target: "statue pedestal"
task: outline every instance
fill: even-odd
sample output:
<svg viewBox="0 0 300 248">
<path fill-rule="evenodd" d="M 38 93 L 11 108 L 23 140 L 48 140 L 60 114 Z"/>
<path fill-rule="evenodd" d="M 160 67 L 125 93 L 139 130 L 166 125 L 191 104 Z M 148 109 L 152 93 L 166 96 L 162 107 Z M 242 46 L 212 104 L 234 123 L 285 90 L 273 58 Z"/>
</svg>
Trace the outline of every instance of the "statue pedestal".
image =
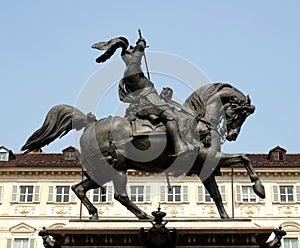
<svg viewBox="0 0 300 248">
<path fill-rule="evenodd" d="M 166 227 L 171 231 L 176 228 L 178 235 L 177 247 L 186 247 L 184 248 L 201 247 L 227 248 L 236 247 L 259 247 L 266 242 L 275 227 L 262 227 L 249 220 L 208 220 L 186 219 L 176 219 L 166 218 L 165 221 L 169 221 Z M 131 219 L 103 219 L 99 221 L 72 220 L 65 226 L 53 228 L 47 228 L 47 231 L 60 243 L 62 248 L 81 247 L 91 248 L 134 247 L 142 248 L 139 236 L 140 228 L 144 228 L 147 232 L 152 226 L 151 222 L 139 221 Z"/>
</svg>

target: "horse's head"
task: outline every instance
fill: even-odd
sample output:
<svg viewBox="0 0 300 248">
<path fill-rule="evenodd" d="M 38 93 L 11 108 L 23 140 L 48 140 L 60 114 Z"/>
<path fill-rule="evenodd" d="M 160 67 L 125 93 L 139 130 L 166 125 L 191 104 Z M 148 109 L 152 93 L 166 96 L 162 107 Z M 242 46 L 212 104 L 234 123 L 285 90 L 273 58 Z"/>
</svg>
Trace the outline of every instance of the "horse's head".
<svg viewBox="0 0 300 248">
<path fill-rule="evenodd" d="M 204 120 L 215 128 L 219 130 L 222 137 L 227 139 L 229 141 L 235 141 L 240 133 L 241 127 L 248 116 L 254 112 L 255 106 L 251 105 L 251 101 L 250 98 L 234 87 L 226 83 L 213 83 L 201 87 L 195 91 L 188 97 L 184 104 L 187 107 L 191 109 L 198 120 Z"/>
<path fill-rule="evenodd" d="M 236 97 L 237 96 L 232 96 L 227 103 L 224 104 L 224 114 L 225 112 L 224 128 L 226 128 L 226 134 L 227 132 L 226 139 L 229 141 L 235 141 L 237 138 L 240 132 L 241 127 L 248 116 L 252 114 L 255 110 L 255 106 L 251 105 L 251 101 L 249 96 L 247 96 L 245 100 L 242 100 Z"/>
</svg>

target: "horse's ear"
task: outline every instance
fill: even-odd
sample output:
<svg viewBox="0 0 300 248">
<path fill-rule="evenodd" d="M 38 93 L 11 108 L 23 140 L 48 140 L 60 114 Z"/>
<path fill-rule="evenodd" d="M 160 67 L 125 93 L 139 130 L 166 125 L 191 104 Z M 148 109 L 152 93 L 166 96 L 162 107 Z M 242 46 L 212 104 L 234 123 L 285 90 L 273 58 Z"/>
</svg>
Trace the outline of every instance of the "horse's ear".
<svg viewBox="0 0 300 248">
<path fill-rule="evenodd" d="M 247 95 L 246 100 L 246 104 L 251 105 L 251 100 L 249 95 Z"/>
</svg>

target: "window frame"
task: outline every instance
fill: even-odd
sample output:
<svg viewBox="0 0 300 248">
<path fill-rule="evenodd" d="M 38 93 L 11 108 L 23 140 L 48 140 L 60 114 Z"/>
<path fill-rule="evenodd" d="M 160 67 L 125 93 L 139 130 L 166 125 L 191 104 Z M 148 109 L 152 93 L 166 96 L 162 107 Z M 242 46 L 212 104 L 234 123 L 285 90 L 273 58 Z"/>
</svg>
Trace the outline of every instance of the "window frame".
<svg viewBox="0 0 300 248">
<path fill-rule="evenodd" d="M 66 203 L 71 202 L 71 197 L 70 186 L 62 185 L 56 185 L 55 188 L 55 202 L 58 203 Z M 61 187 L 61 193 L 58 193 L 58 189 L 60 189 Z M 58 202 L 58 197 L 61 197 L 61 200 L 59 201 Z M 68 191 L 66 194 L 65 189 L 69 189 L 66 191 Z M 67 201 L 65 201 L 65 197 L 67 197 Z"/>
<path fill-rule="evenodd" d="M 279 185 L 279 194 L 280 202 L 291 203 L 291 202 L 295 202 L 295 193 L 294 186 L 288 185 Z M 287 191 L 289 191 L 290 188 L 292 191 L 291 193 Z M 291 196 L 291 200 L 290 198 Z M 283 191 L 285 192 L 282 192 Z"/>
<path fill-rule="evenodd" d="M 10 203 L 18 203 L 22 204 L 27 203 L 39 203 L 40 201 L 40 185 L 32 184 L 14 184 L 16 185 L 12 185 L 11 197 L 10 201 L 12 202 Z M 33 187 L 33 193 L 30 193 L 31 196 L 32 194 L 32 199 L 30 202 L 28 199 L 28 192 L 27 188 L 29 187 Z M 21 193 L 21 190 L 23 187 L 26 188 L 25 192 Z M 23 196 L 25 197 L 23 201 L 21 198 Z"/>
<path fill-rule="evenodd" d="M 28 242 L 27 248 L 34 248 L 35 246 L 35 240 L 34 238 L 30 238 L 24 237 L 20 236 L 22 237 L 14 238 L 8 238 L 6 243 L 7 243 L 6 247 L 9 248 L 15 248 L 16 246 L 16 242 L 14 241 L 21 240 L 27 240 Z M 22 244 L 21 248 L 24 246 Z"/>
<path fill-rule="evenodd" d="M 93 189 L 92 193 L 91 194 L 91 198 L 93 203 L 102 203 L 107 202 L 108 195 L 107 190 L 107 186 L 103 186 L 98 188 Z M 95 197 L 98 197 L 98 200 L 95 200 Z M 99 192 L 94 192 L 97 191 Z"/>
<path fill-rule="evenodd" d="M 173 202 L 175 203 L 182 202 L 182 187 L 179 185 L 174 185 L 176 186 L 171 186 L 171 192 L 169 188 L 168 190 L 167 193 L 166 197 L 167 195 L 167 202 Z"/>
<path fill-rule="evenodd" d="M 18 194 L 18 198 L 19 202 L 25 203 L 26 202 L 33 202 L 34 194 L 34 186 L 32 185 L 20 185 L 18 190 L 19 190 Z M 30 190 L 32 192 L 29 192 L 29 188 Z M 24 188 L 24 192 L 22 192 L 23 190 Z"/>
<path fill-rule="evenodd" d="M 189 203 L 189 186 L 187 185 L 173 185 L 172 188 L 172 193 L 169 192 L 169 187 L 165 185 L 161 185 L 160 188 L 160 198 L 159 202 L 162 203 L 166 203 L 170 204 L 175 203 L 173 204 L 182 203 Z M 173 190 L 179 187 L 180 189 L 180 194 L 178 193 Z M 178 199 L 181 201 L 176 201 L 176 196 L 180 198 Z M 172 201 L 169 200 L 172 199 Z"/>
<path fill-rule="evenodd" d="M 235 187 L 235 191 L 234 196 L 235 194 L 235 200 L 237 203 L 250 204 L 263 204 L 265 201 L 265 199 L 263 199 L 256 195 L 255 193 L 255 191 L 253 196 L 255 196 L 255 201 L 244 201 L 243 196 L 243 187 L 247 187 L 252 188 L 252 185 L 245 183 L 247 184 L 236 184 Z"/>
<path fill-rule="evenodd" d="M 140 203 L 145 201 L 145 186 L 141 185 L 131 185 L 129 186 L 130 190 L 130 197 L 131 201 L 136 203 Z M 141 189 L 141 193 L 140 191 Z"/>
<path fill-rule="evenodd" d="M 197 188 L 197 194 L 196 199 L 198 204 L 200 203 L 209 204 L 214 203 L 213 199 L 210 196 L 208 192 L 204 186 L 202 185 L 198 185 Z M 226 203 L 227 201 L 227 189 L 225 184 L 222 184 L 218 186 L 222 199 L 222 203 Z"/>
<path fill-rule="evenodd" d="M 274 184 L 272 187 L 272 199 L 273 203 L 291 204 L 296 202 L 300 202 L 300 185 L 298 184 Z M 281 192 L 282 187 L 291 187 L 293 191 L 292 194 L 291 194 L 286 191 L 285 191 L 283 195 Z M 292 201 L 290 201 L 288 200 L 288 196 L 292 196 Z M 281 197 L 285 196 L 285 200 Z"/>
<path fill-rule="evenodd" d="M 288 241 L 286 240 L 290 241 L 295 240 L 297 242 L 295 247 L 298 247 L 299 245 L 299 241 L 298 237 L 284 237 L 282 241 L 282 248 L 292 248 L 294 247 L 290 245 L 293 245 L 289 242 L 288 246 L 286 246 L 285 241 Z"/>
<path fill-rule="evenodd" d="M 74 151 L 65 151 L 64 156 L 64 160 L 69 161 L 75 161 L 76 159 L 76 152 Z"/>
<path fill-rule="evenodd" d="M 253 203 L 258 202 L 257 196 L 254 191 L 252 186 L 245 185 L 241 185 L 241 201 L 244 203 Z M 244 192 L 245 189 L 248 192 Z"/>
<path fill-rule="evenodd" d="M 8 161 L 9 159 L 9 153 L 5 151 L 0 151 L 0 161 Z"/>
</svg>

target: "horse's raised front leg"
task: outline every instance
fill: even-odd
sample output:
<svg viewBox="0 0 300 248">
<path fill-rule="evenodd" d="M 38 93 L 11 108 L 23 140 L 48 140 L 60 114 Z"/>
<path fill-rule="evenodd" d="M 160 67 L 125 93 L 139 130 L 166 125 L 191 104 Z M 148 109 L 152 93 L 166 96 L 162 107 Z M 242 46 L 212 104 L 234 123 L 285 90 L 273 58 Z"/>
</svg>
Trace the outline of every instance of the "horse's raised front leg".
<svg viewBox="0 0 300 248">
<path fill-rule="evenodd" d="M 91 189 L 99 188 L 99 185 L 89 178 L 86 179 L 79 183 L 74 185 L 71 187 L 73 191 L 76 195 L 81 201 L 87 209 L 90 215 L 91 215 L 90 219 L 95 220 L 99 219 L 98 218 L 98 214 L 97 209 L 90 201 L 86 196 L 86 192 Z"/>
<path fill-rule="evenodd" d="M 215 176 L 212 175 L 208 177 L 203 183 L 205 187 L 209 193 L 211 197 L 214 201 L 218 210 L 221 219 L 229 219 L 229 217 L 226 211 L 222 202 L 221 194 L 220 194 L 217 183 L 216 184 Z"/>
<path fill-rule="evenodd" d="M 114 176 L 113 181 L 115 191 L 114 198 L 118 201 L 136 216 L 137 218 L 142 219 L 147 219 L 151 220 L 154 218 L 144 212 L 133 203 L 129 198 L 126 189 L 127 180 L 127 176 L 122 172 L 119 172 L 118 174 Z"/>
<path fill-rule="evenodd" d="M 261 182 L 251 163 L 251 161 L 246 155 L 242 154 L 228 154 L 220 153 L 220 157 L 219 166 L 222 167 L 227 167 L 231 165 L 240 163 L 244 165 L 250 177 L 252 183 L 253 181 L 254 183 L 253 188 L 255 193 L 261 198 L 265 199 L 265 191 L 264 187 Z"/>
</svg>

